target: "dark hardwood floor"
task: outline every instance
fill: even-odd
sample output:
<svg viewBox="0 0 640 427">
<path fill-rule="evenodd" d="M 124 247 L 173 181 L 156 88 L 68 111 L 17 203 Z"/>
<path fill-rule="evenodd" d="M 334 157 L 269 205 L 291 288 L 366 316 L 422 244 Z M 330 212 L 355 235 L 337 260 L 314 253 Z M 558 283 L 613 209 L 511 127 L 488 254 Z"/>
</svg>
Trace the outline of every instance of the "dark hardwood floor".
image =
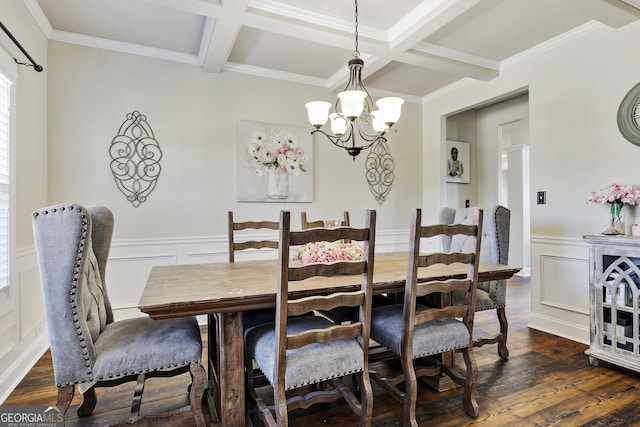
<svg viewBox="0 0 640 427">
<path fill-rule="evenodd" d="M 460 389 L 437 393 L 424 386 L 420 388 L 417 416 L 421 425 L 444 426 L 482 425 L 487 426 L 640 426 L 640 374 L 603 362 L 597 367 L 591 366 L 584 352 L 587 346 L 527 327 L 530 302 L 529 280 L 516 277 L 509 281 L 507 314 L 510 326 L 508 345 L 511 357 L 506 362 L 499 359 L 494 345 L 476 349 L 475 354 L 479 369 L 477 396 L 480 412 L 478 419 L 469 418 L 463 411 Z M 67 426 L 96 426 L 127 418 L 134 385 L 127 384 L 108 389 L 98 389 L 98 404 L 92 417 L 80 419 L 74 413 L 81 396 L 76 396 L 65 420 Z M 50 353 L 47 352 L 2 405 L 55 405 L 57 391 L 54 384 Z M 181 406 L 186 400 L 186 387 L 189 379 L 186 374 L 175 379 L 152 379 L 147 381 L 141 412 L 156 412 Z M 357 426 L 358 421 L 342 400 L 330 405 L 322 405 L 311 411 L 291 414 L 291 425 L 310 427 L 321 426 Z M 401 426 L 402 405 L 374 383 L 374 427 Z M 495 313 L 476 314 L 476 335 L 494 332 L 498 329 Z"/>
</svg>

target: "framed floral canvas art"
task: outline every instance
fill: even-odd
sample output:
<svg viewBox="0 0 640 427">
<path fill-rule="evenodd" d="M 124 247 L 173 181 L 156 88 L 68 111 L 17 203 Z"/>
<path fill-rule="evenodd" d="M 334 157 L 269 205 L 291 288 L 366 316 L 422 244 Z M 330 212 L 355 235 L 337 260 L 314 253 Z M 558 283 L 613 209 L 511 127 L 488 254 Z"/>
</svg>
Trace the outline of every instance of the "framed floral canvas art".
<svg viewBox="0 0 640 427">
<path fill-rule="evenodd" d="M 312 137 L 309 128 L 303 127 L 242 120 L 238 122 L 237 139 L 237 201 L 252 202 L 313 202 Z"/>
</svg>

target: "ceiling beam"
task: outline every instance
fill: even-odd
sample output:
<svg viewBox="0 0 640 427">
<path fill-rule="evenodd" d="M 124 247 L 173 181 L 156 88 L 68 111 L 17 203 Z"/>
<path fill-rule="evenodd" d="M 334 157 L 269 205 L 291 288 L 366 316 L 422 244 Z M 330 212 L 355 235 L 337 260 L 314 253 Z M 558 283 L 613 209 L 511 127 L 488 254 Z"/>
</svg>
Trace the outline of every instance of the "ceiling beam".
<svg viewBox="0 0 640 427">
<path fill-rule="evenodd" d="M 218 73 L 222 71 L 225 63 L 227 62 L 238 33 L 241 27 L 242 17 L 246 12 L 249 0 L 233 0 L 224 2 L 220 14 L 215 18 L 209 18 L 206 25 L 199 55 L 202 61 L 202 67 L 204 71 Z"/>
<path fill-rule="evenodd" d="M 420 52 L 415 50 L 411 50 L 401 54 L 397 60 L 404 63 L 420 67 L 460 76 L 473 78 L 477 80 L 488 81 L 499 75 L 499 65 L 494 68 L 489 68 L 467 62 L 457 60 L 437 55 Z"/>
<path fill-rule="evenodd" d="M 414 52 L 408 53 L 414 46 L 420 43 L 426 38 L 478 4 L 482 0 L 432 0 L 423 2 L 396 24 L 389 32 L 389 47 L 387 51 L 377 55 L 367 63 L 363 71 L 364 76 L 373 74 L 394 61 L 403 62 L 421 67 L 440 70 L 451 69 L 456 69 L 458 74 L 465 77 L 476 77 L 481 70 L 476 63 L 466 64 L 462 54 L 458 54 L 455 60 L 434 51 L 425 56 Z M 331 89 L 335 91 L 346 84 L 348 76 L 341 80 L 333 82 Z M 484 80 L 489 75 L 495 76 L 495 70 L 487 69 L 482 75 Z"/>
<path fill-rule="evenodd" d="M 292 16 L 284 16 L 267 12 L 263 10 L 249 10 L 242 18 L 242 25 L 265 31 L 297 38 L 311 42 L 343 49 L 354 49 L 354 28 L 345 26 L 342 21 L 334 20 L 337 25 L 331 25 L 327 19 L 322 23 L 313 19 L 296 19 Z M 373 33 L 365 31 L 359 31 L 359 49 L 374 54 L 382 54 L 388 50 L 388 44 L 380 37 L 367 37 L 363 35 Z"/>
</svg>

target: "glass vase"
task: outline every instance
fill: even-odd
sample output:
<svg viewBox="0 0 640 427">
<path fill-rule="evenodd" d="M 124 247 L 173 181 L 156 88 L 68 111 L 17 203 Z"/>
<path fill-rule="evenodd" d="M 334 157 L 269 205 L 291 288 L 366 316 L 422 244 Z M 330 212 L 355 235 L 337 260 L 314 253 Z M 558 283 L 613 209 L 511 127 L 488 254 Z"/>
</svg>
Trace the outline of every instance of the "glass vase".
<svg viewBox="0 0 640 427">
<path fill-rule="evenodd" d="M 607 230 L 607 234 L 625 234 L 625 224 L 623 220 L 622 211 L 624 204 L 620 201 L 615 201 L 610 203 L 610 208 L 611 220 L 609 229 Z"/>
<path fill-rule="evenodd" d="M 289 176 L 288 172 L 282 172 L 278 169 L 276 169 L 267 173 L 268 177 L 268 198 L 274 200 L 282 200 L 288 198 L 289 188 Z"/>
</svg>

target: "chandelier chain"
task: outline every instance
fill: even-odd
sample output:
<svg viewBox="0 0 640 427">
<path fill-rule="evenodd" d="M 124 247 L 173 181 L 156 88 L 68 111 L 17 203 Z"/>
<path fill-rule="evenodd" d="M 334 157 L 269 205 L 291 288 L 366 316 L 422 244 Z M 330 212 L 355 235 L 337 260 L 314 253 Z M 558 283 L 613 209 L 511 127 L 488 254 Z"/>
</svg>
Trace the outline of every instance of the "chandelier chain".
<svg viewBox="0 0 640 427">
<path fill-rule="evenodd" d="M 356 58 L 360 56 L 359 48 L 358 43 L 358 34 L 359 36 L 358 29 L 358 4 L 357 0 L 355 0 L 355 49 L 352 56 Z"/>
</svg>

